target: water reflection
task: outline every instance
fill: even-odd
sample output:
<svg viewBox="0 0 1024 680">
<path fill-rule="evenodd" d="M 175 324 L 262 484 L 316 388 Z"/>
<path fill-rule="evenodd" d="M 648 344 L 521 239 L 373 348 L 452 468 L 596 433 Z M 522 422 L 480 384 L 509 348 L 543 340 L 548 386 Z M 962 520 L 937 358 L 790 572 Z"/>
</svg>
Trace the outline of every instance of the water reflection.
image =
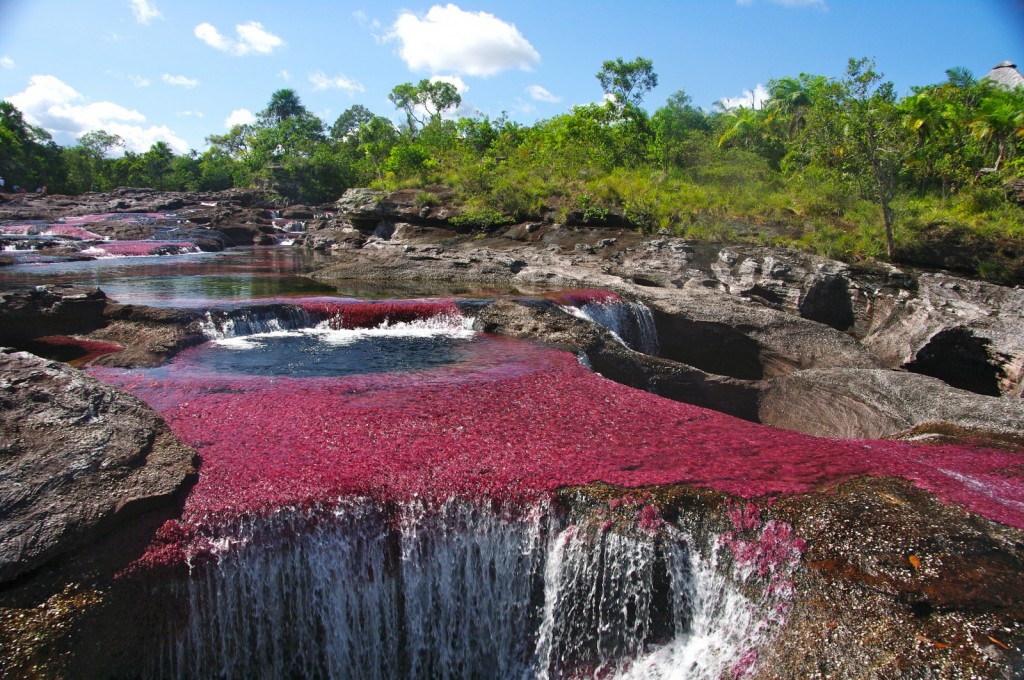
<svg viewBox="0 0 1024 680">
<path fill-rule="evenodd" d="M 251 247 L 216 253 L 201 253 L 167 257 L 139 257 L 109 258 L 86 261 L 22 264 L 0 268 L 0 290 L 26 289 L 41 285 L 80 285 L 101 288 L 110 298 L 119 302 L 167 307 L 202 307 L 211 304 L 253 299 L 331 294 L 373 299 L 382 298 L 509 292 L 494 290 L 482 291 L 463 286 L 432 282 L 426 283 L 393 285 L 386 282 L 344 282 L 334 285 L 319 282 L 304 275 L 318 265 L 330 261 L 329 256 L 305 249 L 282 247 Z"/>
</svg>

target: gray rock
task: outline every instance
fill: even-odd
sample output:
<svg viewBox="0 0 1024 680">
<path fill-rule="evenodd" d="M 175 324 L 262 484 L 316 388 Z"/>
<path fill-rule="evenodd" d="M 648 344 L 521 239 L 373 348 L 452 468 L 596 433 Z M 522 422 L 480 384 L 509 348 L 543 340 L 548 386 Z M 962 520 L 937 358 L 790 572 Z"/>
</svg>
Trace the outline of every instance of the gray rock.
<svg viewBox="0 0 1024 680">
<path fill-rule="evenodd" d="M 912 373 L 874 369 L 833 368 L 804 370 L 771 381 L 762 394 L 758 415 L 764 424 L 819 436 L 853 438 L 882 438 L 900 434 L 931 433 L 1003 439 L 1011 441 L 1024 441 L 1024 401 L 983 396 L 963 390 L 953 389 L 938 379 Z"/>
<path fill-rule="evenodd" d="M 139 400 L 102 383 L 64 364 L 48 361 L 27 353 L 0 354 L 0 581 L 6 581 L 37 568 L 53 558 L 82 545 L 148 511 L 167 505 L 195 474 L 193 450 L 181 444 L 158 415 Z"/>
<path fill-rule="evenodd" d="M 888 364 L 941 378 L 953 386 L 991 395 L 1022 396 L 1024 373 L 1024 290 L 964 279 L 943 274 L 921 274 L 916 295 L 890 299 L 875 305 L 873 325 L 862 341 Z"/>
</svg>

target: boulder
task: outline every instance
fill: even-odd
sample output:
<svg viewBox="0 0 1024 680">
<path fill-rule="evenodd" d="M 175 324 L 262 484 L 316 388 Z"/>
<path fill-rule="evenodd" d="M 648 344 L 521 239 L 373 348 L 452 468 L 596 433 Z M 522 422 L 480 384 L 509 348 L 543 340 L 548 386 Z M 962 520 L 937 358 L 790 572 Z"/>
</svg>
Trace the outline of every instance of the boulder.
<svg viewBox="0 0 1024 680">
<path fill-rule="evenodd" d="M 922 375 L 885 369 L 841 368 L 800 370 L 770 381 L 761 394 L 758 415 L 761 422 L 768 425 L 826 437 L 873 439 L 901 435 L 913 436 L 948 435 L 1024 443 L 1024 400 L 981 396 L 972 392 L 952 388 L 938 379 Z"/>
<path fill-rule="evenodd" d="M 99 288 L 85 288 L 66 286 L 48 286 L 26 291 L 0 293 L 0 344 L 17 346 L 29 340 L 43 336 L 85 334 L 102 327 L 105 323 L 103 314 L 108 302 L 105 294 Z"/>
<path fill-rule="evenodd" d="M 873 323 L 863 340 L 864 345 L 873 351 L 890 367 L 900 367 L 942 379 L 952 386 L 988 395 L 1022 396 L 1024 376 L 1024 335 L 1020 332 L 1024 319 L 1024 290 L 980 282 L 942 274 L 921 274 L 915 295 L 891 299 L 888 303 L 875 305 Z"/>
<path fill-rule="evenodd" d="M 106 385 L 69 366 L 20 352 L 0 354 L 0 535 L 0 581 L 9 581 L 130 521 L 141 514 L 169 504 L 194 476 L 194 451 L 179 442 L 160 417 L 139 400 Z"/>
<path fill-rule="evenodd" d="M 714 288 L 691 286 L 678 290 L 631 286 L 630 294 L 643 300 L 651 307 L 661 346 L 661 356 L 713 373 L 751 380 L 776 377 L 799 369 L 836 367 L 881 368 L 882 362 L 853 338 L 824 324 L 741 300 Z"/>
</svg>

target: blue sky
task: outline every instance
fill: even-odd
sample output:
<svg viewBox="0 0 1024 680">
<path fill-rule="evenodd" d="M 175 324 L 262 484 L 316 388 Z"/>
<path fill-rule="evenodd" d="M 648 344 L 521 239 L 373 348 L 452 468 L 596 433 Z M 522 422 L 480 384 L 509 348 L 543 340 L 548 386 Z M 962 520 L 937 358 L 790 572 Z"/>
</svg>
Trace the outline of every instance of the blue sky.
<svg viewBox="0 0 1024 680">
<path fill-rule="evenodd" d="M 464 114 L 478 111 L 495 117 L 503 111 L 526 124 L 602 98 L 595 74 L 606 59 L 642 56 L 653 60 L 660 83 L 644 102 L 651 111 L 682 87 L 706 110 L 719 100 L 739 101 L 773 78 L 806 72 L 840 77 L 849 57 L 870 56 L 902 94 L 913 86 L 940 82 L 947 67 L 964 66 L 980 77 L 1001 60 L 1024 62 L 1024 0 L 776 0 L 486 1 L 446 3 L 382 0 L 370 3 L 317 0 L 290 3 L 225 0 L 0 0 L 0 96 L 18 106 L 30 121 L 49 129 L 60 144 L 73 144 L 80 134 L 99 127 L 121 135 L 132 150 L 143 151 L 157 140 L 167 141 L 179 152 L 206 147 L 205 136 L 226 132 L 230 121 L 243 121 L 264 107 L 275 89 L 293 87 L 309 109 L 329 123 L 354 103 L 399 120 L 386 95 L 395 84 L 433 77 L 448 77 L 462 89 Z"/>
</svg>

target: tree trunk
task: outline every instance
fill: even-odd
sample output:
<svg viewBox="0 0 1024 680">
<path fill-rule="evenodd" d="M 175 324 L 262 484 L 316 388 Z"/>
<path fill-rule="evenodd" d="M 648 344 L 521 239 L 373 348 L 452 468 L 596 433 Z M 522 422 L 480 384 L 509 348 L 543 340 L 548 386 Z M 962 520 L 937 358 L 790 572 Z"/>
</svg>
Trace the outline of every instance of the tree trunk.
<svg viewBox="0 0 1024 680">
<path fill-rule="evenodd" d="M 883 199 L 881 203 L 885 229 L 885 234 L 887 253 L 887 257 L 890 261 L 894 261 L 895 251 L 893 232 L 894 213 L 888 201 Z"/>
</svg>

